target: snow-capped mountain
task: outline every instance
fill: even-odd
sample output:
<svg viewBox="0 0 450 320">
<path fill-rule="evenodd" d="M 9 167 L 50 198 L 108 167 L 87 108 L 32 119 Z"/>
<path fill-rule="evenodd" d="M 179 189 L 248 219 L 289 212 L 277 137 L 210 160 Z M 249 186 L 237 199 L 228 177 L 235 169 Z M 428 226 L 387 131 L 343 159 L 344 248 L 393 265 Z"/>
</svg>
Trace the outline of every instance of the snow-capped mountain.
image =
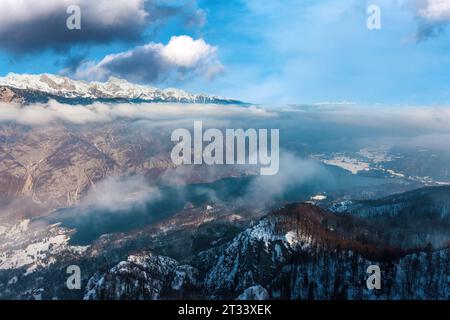
<svg viewBox="0 0 450 320">
<path fill-rule="evenodd" d="M 53 99 L 68 103 L 72 102 L 77 103 L 87 103 L 98 100 L 103 101 L 159 102 L 198 103 L 238 104 L 243 102 L 230 99 L 202 94 L 193 94 L 174 88 L 162 89 L 141 85 L 131 83 L 125 80 L 112 77 L 106 82 L 90 82 L 74 80 L 64 76 L 48 74 L 18 74 L 10 73 L 5 77 L 0 77 L 0 101 L 17 101 L 26 103 L 41 102 L 46 100 Z M 14 95 L 18 97 L 13 98 Z"/>
</svg>

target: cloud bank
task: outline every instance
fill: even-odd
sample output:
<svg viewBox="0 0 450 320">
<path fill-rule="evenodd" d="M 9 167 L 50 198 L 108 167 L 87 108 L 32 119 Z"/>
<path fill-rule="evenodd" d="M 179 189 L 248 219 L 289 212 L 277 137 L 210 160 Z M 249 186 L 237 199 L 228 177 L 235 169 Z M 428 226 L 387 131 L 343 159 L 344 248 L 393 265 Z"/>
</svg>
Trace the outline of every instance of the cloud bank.
<svg viewBox="0 0 450 320">
<path fill-rule="evenodd" d="M 402 147 L 410 149 L 431 149 L 445 151 L 450 151 L 450 107 L 433 107 L 429 106 L 419 107 L 364 107 L 350 104 L 336 105 L 331 104 L 327 105 L 305 106 L 291 106 L 281 109 L 279 117 L 284 121 L 292 120 L 297 121 L 299 130 L 303 128 L 302 121 L 320 128 L 325 127 L 336 133 L 330 141 L 341 146 L 365 148 L 369 146 L 383 149 L 387 148 Z M 317 140 L 318 144 L 325 140 Z M 340 134 L 341 129 L 344 133 Z"/>
<path fill-rule="evenodd" d="M 84 124 L 101 123 L 110 122 L 118 119 L 167 121 L 184 119 L 231 118 L 270 118 L 276 116 L 276 114 L 257 107 L 243 107 L 230 105 L 226 106 L 218 105 L 190 104 L 113 104 L 95 103 L 87 106 L 81 105 L 72 105 L 62 104 L 55 101 L 51 101 L 46 104 L 36 104 L 28 106 L 23 106 L 16 104 L 4 103 L 0 103 L 0 122 L 13 122 L 25 125 L 47 125 L 55 123 Z"/>
<path fill-rule="evenodd" d="M 312 117 L 319 122 L 328 122 L 353 126 L 371 128 L 413 130 L 416 132 L 423 131 L 431 131 L 450 132 L 450 107 L 433 107 L 429 106 L 419 107 L 373 107 L 348 104 L 338 105 L 329 104 L 327 105 L 305 106 L 293 106 L 282 108 L 282 112 L 289 114 L 299 114 L 297 116 Z"/>
<path fill-rule="evenodd" d="M 88 61 L 81 64 L 72 75 L 74 78 L 101 81 L 105 81 L 112 76 L 117 76 L 133 82 L 144 83 L 167 82 L 176 82 L 195 75 L 205 76 L 208 78 L 212 78 L 222 71 L 223 67 L 217 56 L 217 48 L 208 44 L 202 39 L 195 40 L 188 36 L 173 36 L 166 45 L 159 43 L 150 43 L 143 46 L 136 47 L 129 51 L 108 55 L 99 62 Z"/>
<path fill-rule="evenodd" d="M 1 0 L 0 5 L 0 47 L 16 54 L 25 54 L 50 49 L 66 50 L 76 44 L 107 43 L 117 40 L 125 42 L 134 42 L 140 40 L 144 37 L 144 32 L 155 30 L 172 18 L 179 17 L 185 25 L 193 26 L 204 24 L 204 14 L 196 5 L 195 1 L 183 0 L 166 2 L 155 0 L 41 0 Z M 70 5 L 78 5 L 81 10 L 81 30 L 69 30 L 66 26 L 66 21 L 69 16 L 66 11 Z"/>
</svg>

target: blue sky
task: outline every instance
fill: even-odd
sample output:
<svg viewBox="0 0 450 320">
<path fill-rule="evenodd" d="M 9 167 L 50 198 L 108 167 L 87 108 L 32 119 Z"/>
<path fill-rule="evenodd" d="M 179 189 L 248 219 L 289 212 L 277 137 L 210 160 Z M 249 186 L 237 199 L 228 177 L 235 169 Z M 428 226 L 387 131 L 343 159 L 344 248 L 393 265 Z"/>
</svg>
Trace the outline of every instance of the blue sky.
<svg viewBox="0 0 450 320">
<path fill-rule="evenodd" d="M 375 0 L 367 2 L 362 0 L 286 0 L 282 1 L 236 0 L 221 1 L 205 0 L 191 1 L 171 0 L 164 3 L 177 8 L 166 18 L 168 10 L 160 10 L 164 20 L 154 16 L 150 18 L 163 21 L 156 25 L 151 21 L 139 30 L 140 36 L 130 40 L 128 33 L 112 40 L 102 35 L 62 45 L 51 42 L 46 46 L 0 46 L 0 74 L 4 75 L 9 72 L 24 73 L 60 73 L 67 67 L 68 61 L 83 60 L 89 66 L 96 64 L 109 54 L 131 51 L 138 47 L 152 42 L 167 45 L 173 36 L 187 35 L 194 40 L 203 39 L 206 45 L 201 66 L 164 66 L 155 77 L 135 77 L 136 68 L 128 69 L 129 59 L 123 67 L 123 59 L 102 69 L 101 75 L 118 76 L 160 87 L 174 86 L 191 91 L 216 94 L 258 103 L 295 103 L 350 102 L 371 105 L 448 105 L 450 101 L 450 34 L 447 25 L 450 20 L 450 7 L 440 0 Z M 366 23 L 368 16 L 366 9 L 369 4 L 379 5 L 381 12 L 382 30 L 367 30 Z M 151 47 L 151 60 L 146 60 L 148 52 L 133 55 L 139 58 L 139 69 L 150 72 L 161 62 L 155 57 L 155 47 Z M 92 77 L 93 73 L 77 72 L 76 77 Z M 214 77 L 204 75 L 214 69 Z M 28 27 L 17 24 L 15 30 Z M 132 0 L 138 4 L 149 0 Z M 95 78 L 100 73 L 96 67 Z M 0 32 L 0 41 L 4 35 Z"/>
</svg>

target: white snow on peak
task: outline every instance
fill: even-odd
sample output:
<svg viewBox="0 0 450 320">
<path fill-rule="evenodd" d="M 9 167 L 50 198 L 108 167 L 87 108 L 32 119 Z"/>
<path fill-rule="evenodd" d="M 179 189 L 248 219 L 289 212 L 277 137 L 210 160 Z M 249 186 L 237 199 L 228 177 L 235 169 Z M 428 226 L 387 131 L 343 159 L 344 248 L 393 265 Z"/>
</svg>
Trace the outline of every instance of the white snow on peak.
<svg viewBox="0 0 450 320">
<path fill-rule="evenodd" d="M 300 244 L 305 248 L 309 246 L 313 242 L 311 237 L 298 232 L 292 231 L 294 230 L 289 231 L 284 234 L 277 234 L 274 230 L 275 226 L 267 219 L 263 219 L 257 224 L 253 227 L 248 229 L 244 232 L 250 239 L 258 241 L 262 241 L 267 248 L 271 242 L 282 241 L 286 247 L 294 247 Z"/>
<path fill-rule="evenodd" d="M 210 96 L 203 94 L 191 94 L 179 89 L 172 88 L 164 89 L 159 89 L 154 87 L 135 84 L 129 82 L 125 80 L 114 77 L 110 77 L 107 82 L 90 82 L 79 80 L 74 80 L 64 76 L 44 73 L 45 74 L 21 74 L 9 73 L 4 77 L 0 77 L 0 86 L 7 86 L 18 89 L 37 91 L 60 97 L 69 98 L 79 98 L 96 99 L 101 98 L 124 99 L 138 99 L 152 101 L 165 101 L 196 102 L 208 102 L 219 99 L 224 100 L 228 99 L 215 96 Z"/>
</svg>

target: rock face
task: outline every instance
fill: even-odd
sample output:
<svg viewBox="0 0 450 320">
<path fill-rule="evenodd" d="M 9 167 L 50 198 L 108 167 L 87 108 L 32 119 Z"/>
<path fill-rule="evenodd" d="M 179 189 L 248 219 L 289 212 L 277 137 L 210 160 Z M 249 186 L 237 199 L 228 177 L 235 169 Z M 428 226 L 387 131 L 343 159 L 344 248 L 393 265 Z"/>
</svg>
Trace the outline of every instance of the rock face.
<svg viewBox="0 0 450 320">
<path fill-rule="evenodd" d="M 77 126 L 57 124 L 43 127 L 39 126 L 31 127 L 13 124 L 1 124 L 0 129 L 0 221 L 15 217 L 34 217 L 45 214 L 53 210 L 77 205 L 84 196 L 100 182 L 107 178 L 116 177 L 139 176 L 150 185 L 160 182 L 165 179 L 170 183 L 178 184 L 177 180 L 171 179 L 171 174 L 176 177 L 179 168 L 171 161 L 170 154 L 173 145 L 170 140 L 171 129 L 148 129 L 144 125 L 124 120 L 111 123 Z M 199 166 L 189 171 L 184 171 L 179 183 L 188 183 L 205 182 L 207 178 L 213 180 L 233 175 L 236 170 L 228 168 L 219 168 L 207 174 L 202 174 L 208 166 Z"/>
<path fill-rule="evenodd" d="M 0 204 L 3 204 L 2 218 L 6 217 L 9 211 L 29 212 L 32 217 L 34 210 L 47 210 L 71 206 L 77 203 L 88 190 L 98 182 L 107 177 L 124 175 L 141 174 L 150 180 L 168 169 L 175 168 L 168 152 L 169 144 L 164 148 L 161 141 L 168 138 L 160 130 L 159 135 L 148 135 L 140 134 L 133 136 L 133 130 L 127 122 L 97 126 L 69 127 L 61 125 L 55 125 L 51 127 L 28 127 L 11 124 L 2 125 L 0 129 Z M 23 207 L 29 202 L 28 211 Z"/>
<path fill-rule="evenodd" d="M 2 88 L 0 85 L 0 102 L 13 103 L 22 103 L 24 102 L 24 98 L 20 95 L 20 90 L 15 90 L 12 88 L 4 86 Z"/>
<path fill-rule="evenodd" d="M 151 87 L 133 84 L 121 79 L 116 78 L 112 78 L 106 83 L 78 81 L 65 77 L 51 74 L 33 75 L 24 74 L 22 75 L 10 73 L 5 77 L 0 77 L 0 102 L 18 102 L 27 103 L 46 102 L 50 99 L 65 103 L 74 103 L 78 104 L 89 103 L 96 101 L 123 102 L 161 102 L 194 103 L 237 104 L 243 104 L 239 101 L 215 96 L 211 96 L 203 94 L 191 94 L 178 89 L 171 88 L 163 90 Z"/>
</svg>

